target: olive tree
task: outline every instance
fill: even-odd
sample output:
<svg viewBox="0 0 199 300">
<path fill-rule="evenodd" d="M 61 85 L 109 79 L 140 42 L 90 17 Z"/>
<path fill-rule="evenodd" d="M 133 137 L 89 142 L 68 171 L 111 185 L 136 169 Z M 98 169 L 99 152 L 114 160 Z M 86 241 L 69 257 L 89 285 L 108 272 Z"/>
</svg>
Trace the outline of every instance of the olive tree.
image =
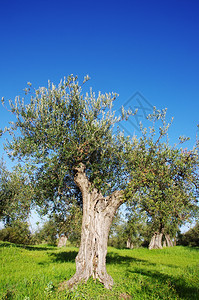
<svg viewBox="0 0 199 300">
<path fill-rule="evenodd" d="M 176 146 L 171 147 L 168 142 L 168 131 L 170 124 L 165 121 L 166 109 L 161 112 L 155 111 L 149 117 L 153 124 L 148 134 L 146 129 L 142 129 L 143 134 L 139 140 L 135 138 L 134 146 L 134 150 L 130 152 L 129 163 L 129 167 L 131 171 L 131 178 L 125 192 L 126 197 L 130 199 L 131 206 L 146 212 L 152 224 L 152 237 L 149 246 L 150 249 L 157 248 L 162 248 L 162 238 L 164 236 L 168 246 L 172 246 L 172 242 L 169 233 L 176 232 L 179 226 L 197 216 L 198 208 L 199 177 L 198 168 L 199 164 L 197 147 L 189 151 Z M 158 137 L 156 133 L 157 130 L 156 121 L 161 120 Z M 180 138 L 180 144 L 187 140 L 184 138 Z"/>
<path fill-rule="evenodd" d="M 58 202 L 77 188 L 81 194 L 82 207 L 83 211 L 80 248 L 76 260 L 76 273 L 68 282 L 62 284 L 63 289 L 67 285 L 71 287 L 81 281 L 87 281 L 90 276 L 103 283 L 106 288 L 110 288 L 113 284 L 113 280 L 106 270 L 106 260 L 108 235 L 112 220 L 118 208 L 124 201 L 122 190 L 125 186 L 127 178 L 125 174 L 125 152 L 128 145 L 128 140 L 118 133 L 113 134 L 113 128 L 116 123 L 127 117 L 128 113 L 123 112 L 122 117 L 116 117 L 112 109 L 113 103 L 117 95 L 108 93 L 104 94 L 100 93 L 96 94 L 91 90 L 83 96 L 82 87 L 75 76 L 71 75 L 60 82 L 58 87 L 49 82 L 48 87 L 42 87 L 34 90 L 29 82 L 25 99 L 17 96 L 14 101 L 10 101 L 11 112 L 15 115 L 16 121 L 12 122 L 8 130 L 12 138 L 7 145 L 7 149 L 11 156 L 23 160 L 34 167 L 35 187 L 38 201 L 48 209 L 47 203 L 53 199 Z M 83 84 L 89 79 L 85 78 Z M 47 188 L 41 189 L 41 185 Z"/>
<path fill-rule="evenodd" d="M 0 219 L 4 224 L 6 226 L 13 226 L 17 227 L 17 224 L 22 224 L 19 222 L 27 222 L 30 212 L 32 206 L 33 188 L 30 182 L 29 178 L 23 168 L 19 165 L 15 166 L 11 172 L 6 167 L 5 162 L 4 164 L 3 159 L 0 164 Z"/>
</svg>

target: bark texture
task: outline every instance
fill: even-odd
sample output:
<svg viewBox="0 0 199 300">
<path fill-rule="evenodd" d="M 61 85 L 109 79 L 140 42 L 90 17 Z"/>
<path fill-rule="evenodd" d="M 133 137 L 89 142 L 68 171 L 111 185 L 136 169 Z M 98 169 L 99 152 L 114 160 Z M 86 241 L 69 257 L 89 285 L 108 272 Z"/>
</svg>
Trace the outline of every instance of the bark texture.
<svg viewBox="0 0 199 300">
<path fill-rule="evenodd" d="M 121 192 L 117 191 L 113 193 L 109 196 L 105 197 L 96 189 L 91 189 L 91 185 L 85 173 L 85 168 L 83 164 L 78 168 L 76 168 L 77 173 L 75 178 L 75 182 L 82 192 L 83 204 L 83 215 L 81 235 L 81 240 L 79 252 L 76 258 L 76 273 L 68 282 L 63 283 L 70 288 L 80 282 L 86 282 L 91 277 L 100 281 L 107 288 L 111 288 L 113 284 L 113 280 L 106 270 L 106 260 L 108 236 L 111 224 L 116 211 L 123 201 Z"/>
<path fill-rule="evenodd" d="M 165 234 L 165 236 L 166 242 L 168 247 L 173 247 L 173 241 L 171 239 L 169 234 Z"/>
<path fill-rule="evenodd" d="M 152 249 L 162 249 L 162 241 L 163 233 L 155 232 L 151 239 L 149 246 L 150 251 Z"/>
<path fill-rule="evenodd" d="M 58 243 L 57 247 L 65 247 L 66 246 L 67 238 L 64 234 L 63 236 L 59 237 Z"/>
<path fill-rule="evenodd" d="M 166 234 L 162 232 L 155 232 L 151 239 L 149 246 L 150 251 L 152 249 L 162 249 L 164 247 L 173 247 L 173 243 L 171 239 L 169 234 Z M 163 243 L 163 247 L 162 244 L 163 234 L 165 238 L 165 239 Z"/>
<path fill-rule="evenodd" d="M 127 244 L 127 248 L 132 249 L 134 248 L 132 247 L 134 247 L 132 242 L 130 237 L 129 239 L 128 237 Z"/>
</svg>

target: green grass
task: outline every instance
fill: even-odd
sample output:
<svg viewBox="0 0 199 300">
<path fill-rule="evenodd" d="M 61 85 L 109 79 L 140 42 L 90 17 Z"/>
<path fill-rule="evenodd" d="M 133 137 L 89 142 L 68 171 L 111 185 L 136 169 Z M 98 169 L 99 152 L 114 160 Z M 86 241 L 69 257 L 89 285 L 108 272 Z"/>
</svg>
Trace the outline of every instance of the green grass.
<svg viewBox="0 0 199 300">
<path fill-rule="evenodd" d="M 58 292 L 59 283 L 70 278 L 75 272 L 75 257 L 78 251 L 77 248 L 68 247 L 59 249 L 55 247 L 47 246 L 18 246 L 13 244 L 0 242 L 0 299 L 21 299 L 25 300 L 60 299 L 148 299 L 199 299 L 199 249 L 195 248 L 181 247 L 168 248 L 161 250 L 136 249 L 132 250 L 118 250 L 114 248 L 109 248 L 107 258 L 107 271 L 113 277 L 115 284 L 112 290 L 105 290 L 101 284 L 90 279 L 87 284 L 82 284 L 72 291 Z"/>
</svg>

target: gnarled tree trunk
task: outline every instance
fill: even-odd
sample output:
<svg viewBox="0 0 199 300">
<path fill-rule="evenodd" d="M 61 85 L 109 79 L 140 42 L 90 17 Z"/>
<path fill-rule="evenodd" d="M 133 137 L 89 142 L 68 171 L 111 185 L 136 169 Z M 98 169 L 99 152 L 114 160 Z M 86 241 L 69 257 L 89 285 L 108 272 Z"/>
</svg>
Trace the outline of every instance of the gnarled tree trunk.
<svg viewBox="0 0 199 300">
<path fill-rule="evenodd" d="M 62 284 L 62 288 L 66 285 L 70 288 L 82 281 L 86 282 L 91 277 L 100 281 L 107 288 L 111 288 L 113 284 L 113 280 L 106 270 L 106 260 L 108 236 L 110 227 L 114 216 L 118 208 L 122 203 L 122 192 L 117 191 L 108 197 L 104 197 L 97 189 L 91 189 L 91 185 L 86 176 L 83 163 L 79 168 L 76 168 L 77 173 L 75 178 L 75 182 L 82 192 L 83 204 L 83 215 L 80 247 L 79 252 L 76 258 L 76 273 L 69 281 Z"/>
<path fill-rule="evenodd" d="M 58 240 L 58 244 L 57 247 L 65 247 L 66 245 L 67 239 L 69 239 L 65 236 L 67 235 L 63 235 L 61 236 L 60 236 Z"/>
<path fill-rule="evenodd" d="M 132 249 L 133 249 L 133 244 L 130 237 L 129 239 L 128 237 L 127 244 L 127 248 Z"/>
<path fill-rule="evenodd" d="M 161 231 L 155 232 L 151 239 L 149 246 L 150 251 L 152 249 L 161 249 L 164 247 L 169 246 L 167 247 L 172 247 L 173 245 L 173 243 L 171 239 L 169 234 L 165 233 L 164 234 L 164 229 L 161 229 Z M 165 240 L 163 244 L 163 247 L 162 246 L 162 241 L 163 235 L 165 236 Z"/>
<path fill-rule="evenodd" d="M 155 232 L 151 239 L 149 246 L 150 251 L 152 249 L 162 249 L 162 241 L 163 233 L 161 232 Z"/>
<path fill-rule="evenodd" d="M 168 247 L 173 247 L 173 243 L 171 239 L 169 234 L 165 234 L 165 237 L 167 244 Z"/>
<path fill-rule="evenodd" d="M 166 240 L 164 240 L 163 244 L 163 248 L 167 247 Z"/>
</svg>

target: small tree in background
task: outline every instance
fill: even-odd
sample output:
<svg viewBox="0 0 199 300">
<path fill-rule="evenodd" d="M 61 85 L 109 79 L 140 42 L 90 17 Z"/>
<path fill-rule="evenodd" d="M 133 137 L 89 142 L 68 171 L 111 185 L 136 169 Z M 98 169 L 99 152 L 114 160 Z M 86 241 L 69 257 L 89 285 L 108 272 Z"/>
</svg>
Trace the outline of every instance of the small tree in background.
<svg viewBox="0 0 199 300">
<path fill-rule="evenodd" d="M 66 202 L 64 206 L 62 211 L 61 206 L 57 207 L 48 216 L 49 220 L 45 222 L 43 226 L 35 232 L 34 237 L 36 244 L 44 242 L 53 245 L 57 244 L 57 240 L 62 236 L 65 236 L 70 242 L 76 246 L 80 243 L 81 230 L 82 216 L 82 211 L 80 207 L 72 202 L 68 206 Z"/>
<path fill-rule="evenodd" d="M 125 226 L 125 230 L 124 230 L 126 238 L 126 247 L 131 249 L 139 247 L 143 245 L 145 241 L 145 237 L 147 229 L 147 221 L 145 213 L 142 212 L 138 210 L 132 209 L 132 207 L 130 207 L 126 216 L 127 217 L 127 221 Z"/>
<path fill-rule="evenodd" d="M 126 241 L 125 228 L 126 222 L 123 217 L 121 212 L 119 211 L 118 211 L 115 216 L 112 223 L 109 234 L 109 238 L 108 243 L 109 246 L 121 249 L 126 247 Z"/>
<path fill-rule="evenodd" d="M 7 223 L 6 227 L 1 230 L 0 231 L 0 240 L 9 242 L 17 244 L 25 244 L 25 245 L 33 243 L 32 242 L 32 238 L 31 233 L 29 228 L 29 224 L 27 222 L 23 222 L 19 220 L 14 220 L 11 225 L 8 225 Z"/>
<path fill-rule="evenodd" d="M 194 227 L 190 229 L 186 232 L 184 234 L 180 234 L 178 238 L 178 244 L 182 245 L 187 246 L 199 247 L 199 223 L 197 223 Z"/>
<path fill-rule="evenodd" d="M 0 218 L 6 226 L 12 226 L 13 223 L 15 223 L 15 228 L 18 223 L 16 221 L 25 222 L 27 222 L 30 212 L 32 204 L 33 196 L 33 188 L 29 178 L 27 174 L 23 168 L 18 164 L 12 171 L 8 171 L 3 161 L 2 161 L 0 165 Z"/>
<path fill-rule="evenodd" d="M 56 245 L 56 243 L 58 235 L 57 225 L 55 221 L 54 223 L 54 220 L 49 220 L 45 222 L 41 228 L 36 230 L 36 231 L 33 235 L 33 239 L 34 243 L 38 244 L 43 243 L 45 243 L 51 245 Z"/>
<path fill-rule="evenodd" d="M 74 203 L 71 204 L 66 213 L 65 214 L 65 210 L 61 211 L 60 214 L 56 214 L 54 217 L 55 221 L 58 226 L 59 236 L 64 235 L 70 242 L 76 246 L 79 246 L 81 238 L 81 234 L 82 214 L 82 209 L 79 205 L 75 204 L 75 200 L 74 199 Z"/>
<path fill-rule="evenodd" d="M 121 216 L 123 215 L 118 213 L 117 214 L 114 219 L 110 230 L 109 240 L 108 245 L 117 248 L 131 248 L 129 249 L 137 248 L 143 245 L 145 239 L 146 231 L 146 219 L 143 213 L 132 211 L 132 207 L 131 207 L 125 217 Z"/>
<path fill-rule="evenodd" d="M 164 234 L 168 246 L 172 246 L 170 234 L 175 234 L 181 224 L 187 221 L 191 220 L 197 215 L 198 207 L 198 190 L 199 186 L 198 165 L 198 153 L 196 147 L 191 151 L 184 150 L 169 146 L 167 136 L 168 129 L 170 125 L 166 123 L 165 118 L 166 111 L 161 112 L 154 112 L 149 118 L 153 121 L 153 125 L 150 130 L 150 134 L 148 137 L 145 129 L 142 130 L 143 135 L 139 140 L 135 139 L 134 146 L 134 151 L 131 152 L 129 161 L 131 170 L 131 179 L 126 190 L 126 197 L 131 198 L 130 202 L 132 207 L 138 207 L 141 212 L 145 211 L 152 223 L 152 236 L 149 248 L 162 248 L 162 239 Z M 159 129 L 160 135 L 155 140 L 155 125 L 157 119 L 161 119 L 162 125 Z M 180 142 L 185 141 L 181 137 Z"/>
</svg>

